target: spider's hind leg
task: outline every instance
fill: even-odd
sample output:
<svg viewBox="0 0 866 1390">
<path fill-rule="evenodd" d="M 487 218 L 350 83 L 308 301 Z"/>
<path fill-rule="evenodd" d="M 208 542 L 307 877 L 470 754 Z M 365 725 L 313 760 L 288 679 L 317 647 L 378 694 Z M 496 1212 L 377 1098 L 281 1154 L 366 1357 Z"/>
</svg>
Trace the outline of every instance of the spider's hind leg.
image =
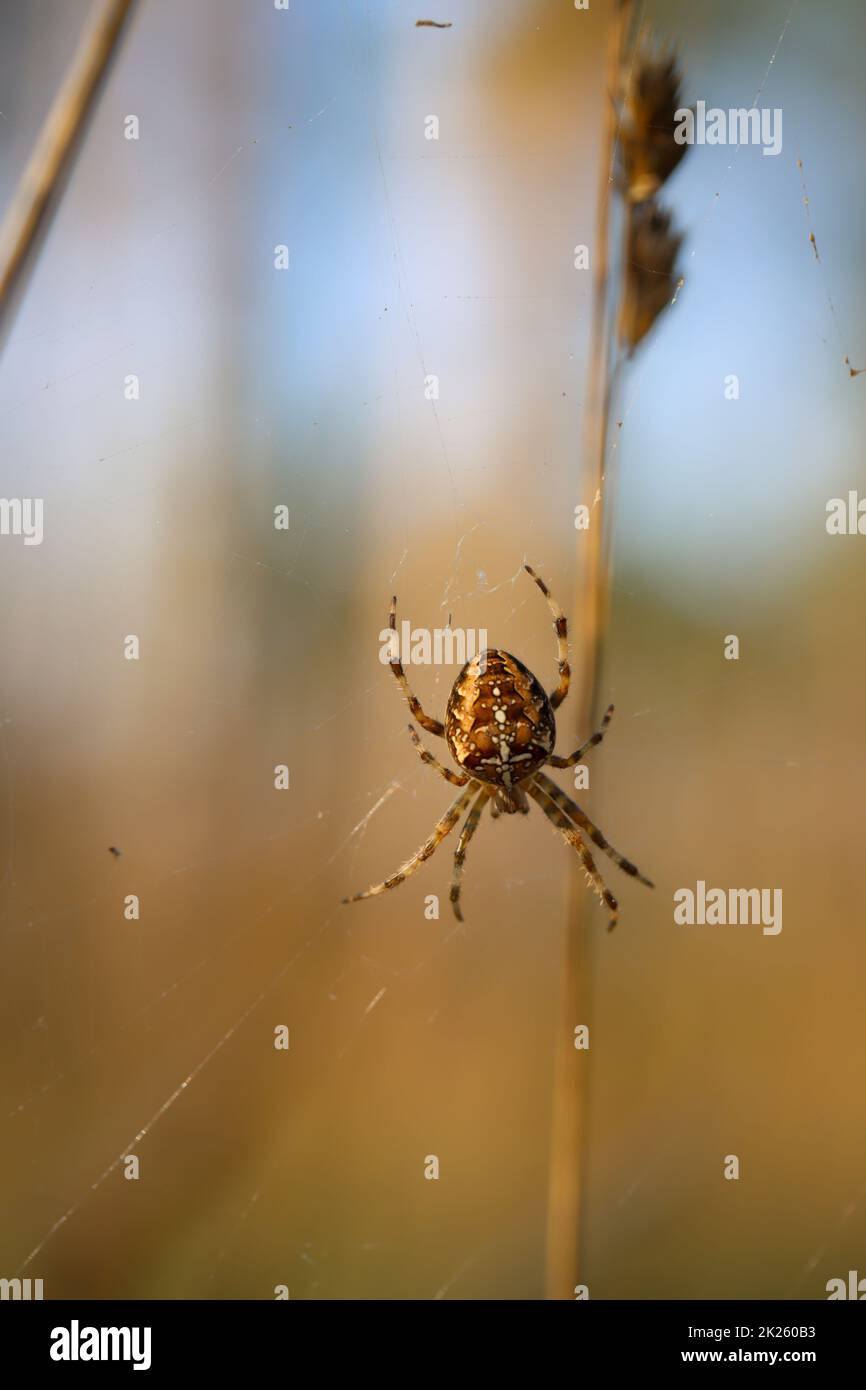
<svg viewBox="0 0 866 1390">
<path fill-rule="evenodd" d="M 568 641 L 567 620 L 561 608 L 542 579 L 528 564 L 524 564 L 524 569 L 534 581 L 545 597 L 552 614 L 557 638 L 559 678 L 558 687 L 550 694 L 550 704 L 554 710 L 564 701 L 569 690 L 570 678 L 570 669 L 568 657 Z"/>
<path fill-rule="evenodd" d="M 456 774 L 438 761 L 422 744 L 413 726 L 409 724 L 408 729 L 413 742 L 423 762 L 432 767 L 442 775 L 444 779 L 456 786 L 466 786 L 470 779 L 468 774 Z"/>
<path fill-rule="evenodd" d="M 413 715 L 426 731 L 437 736 L 444 737 L 445 731 L 442 723 L 424 712 L 419 701 L 411 690 L 400 660 L 396 624 L 396 608 L 397 600 L 395 595 L 391 602 L 389 618 L 389 627 L 391 635 L 391 654 L 390 667 L 405 697 Z"/>
</svg>

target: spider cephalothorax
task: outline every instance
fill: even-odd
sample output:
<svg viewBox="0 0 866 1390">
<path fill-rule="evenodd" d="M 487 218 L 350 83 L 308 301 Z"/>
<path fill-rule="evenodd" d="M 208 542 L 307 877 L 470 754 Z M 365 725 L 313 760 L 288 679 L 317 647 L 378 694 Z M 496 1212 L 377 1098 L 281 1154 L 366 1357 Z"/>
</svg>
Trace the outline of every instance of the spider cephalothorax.
<svg viewBox="0 0 866 1390">
<path fill-rule="evenodd" d="M 497 799 L 498 809 L 505 812 L 528 809 L 525 797 L 518 798 L 511 794 L 547 761 L 555 743 L 555 722 L 550 700 L 536 677 L 513 655 L 490 648 L 466 663 L 454 684 L 446 709 L 445 736 L 451 753 L 458 765 L 482 782 L 502 790 Z"/>
<path fill-rule="evenodd" d="M 562 758 L 553 753 L 556 737 L 554 711 L 564 700 L 570 684 L 566 618 L 544 583 L 527 564 L 525 568 L 547 599 L 553 616 L 558 645 L 559 684 L 549 698 L 537 679 L 518 659 L 500 649 L 488 649 L 465 664 L 451 690 L 444 724 L 426 714 L 410 688 L 399 659 L 393 656 L 390 666 L 416 719 L 428 733 L 444 738 L 461 772 L 457 774 L 442 765 L 421 743 L 411 723 L 408 728 L 421 759 L 462 790 L 420 849 L 393 876 L 343 901 L 347 902 L 378 895 L 400 884 L 429 858 L 468 807 L 468 813 L 456 848 L 450 898 L 457 919 L 463 920 L 459 904 L 461 879 L 466 850 L 489 801 L 492 816 L 528 811 L 531 796 L 577 853 L 590 882 L 611 913 L 609 929 L 616 924 L 618 903 L 603 883 L 581 833 L 609 855 L 624 872 L 652 886 L 631 862 L 619 855 L 582 809 L 541 770 L 545 764 L 564 769 L 575 765 L 590 748 L 601 742 L 614 708 L 610 705 L 599 729 L 571 755 Z M 396 597 L 391 603 L 390 630 L 396 635 Z"/>
</svg>

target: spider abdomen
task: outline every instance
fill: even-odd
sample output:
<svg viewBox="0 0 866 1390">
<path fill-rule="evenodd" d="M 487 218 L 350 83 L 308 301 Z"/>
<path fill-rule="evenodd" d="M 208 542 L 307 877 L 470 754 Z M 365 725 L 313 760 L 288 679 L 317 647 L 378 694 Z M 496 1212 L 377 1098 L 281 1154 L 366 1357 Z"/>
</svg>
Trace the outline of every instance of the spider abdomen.
<svg viewBox="0 0 866 1390">
<path fill-rule="evenodd" d="M 445 730 L 448 746 L 457 764 L 480 781 L 509 789 L 526 779 L 547 761 L 555 742 L 555 722 L 550 700 L 537 678 L 515 656 L 497 649 L 487 649 L 464 666 L 453 686 L 446 711 Z"/>
</svg>

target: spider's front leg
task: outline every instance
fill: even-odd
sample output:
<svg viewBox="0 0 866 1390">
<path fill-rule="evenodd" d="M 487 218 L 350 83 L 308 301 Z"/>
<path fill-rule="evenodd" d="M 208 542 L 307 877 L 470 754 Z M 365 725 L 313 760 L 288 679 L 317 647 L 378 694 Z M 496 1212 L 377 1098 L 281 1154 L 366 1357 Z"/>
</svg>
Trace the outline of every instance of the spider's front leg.
<svg viewBox="0 0 866 1390">
<path fill-rule="evenodd" d="M 430 857 L 441 842 L 455 825 L 462 812 L 478 789 L 479 784 L 473 779 L 455 800 L 437 824 L 432 834 L 412 857 L 399 867 L 396 873 L 380 883 L 373 885 L 365 891 L 343 899 L 343 903 L 355 902 L 373 896 L 378 895 L 399 885 L 412 874 Z"/>
<path fill-rule="evenodd" d="M 462 829 L 455 854 L 453 874 L 450 892 L 450 899 L 454 913 L 458 921 L 463 922 L 463 915 L 459 905 L 463 868 L 467 847 L 476 830 L 485 806 L 491 794 L 486 787 L 482 787 L 471 808 Z"/>
<path fill-rule="evenodd" d="M 405 697 L 413 715 L 426 731 L 436 736 L 445 737 L 445 731 L 442 723 L 426 714 L 411 689 L 399 658 L 399 645 L 396 626 L 396 608 L 397 600 L 395 595 L 391 602 L 389 621 L 392 658 L 389 663 L 392 671 Z"/>
<path fill-rule="evenodd" d="M 615 928 L 618 918 L 618 904 L 616 899 L 603 882 L 591 854 L 575 828 L 547 793 L 537 782 L 532 782 L 527 788 L 528 793 L 537 803 L 545 814 L 560 831 L 564 839 L 577 853 L 588 878 L 598 896 L 608 909 L 611 915 L 608 924 L 608 932 Z"/>
<path fill-rule="evenodd" d="M 579 806 L 569 796 L 541 771 L 536 774 L 536 784 L 575 824 L 627 874 L 652 889 L 654 885 L 637 867 L 610 844 L 599 829 Z"/>
<path fill-rule="evenodd" d="M 548 758 L 548 763 L 552 766 L 559 768 L 569 768 L 578 763 L 587 752 L 602 741 L 614 711 L 614 706 L 612 703 L 608 708 L 598 730 L 588 739 L 572 754 L 567 757 L 552 755 Z"/>
</svg>

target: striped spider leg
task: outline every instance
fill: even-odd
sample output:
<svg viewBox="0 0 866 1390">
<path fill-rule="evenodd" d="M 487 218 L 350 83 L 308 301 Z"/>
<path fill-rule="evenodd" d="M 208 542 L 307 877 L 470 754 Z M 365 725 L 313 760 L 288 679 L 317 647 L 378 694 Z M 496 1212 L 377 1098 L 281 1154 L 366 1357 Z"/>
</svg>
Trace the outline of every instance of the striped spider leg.
<svg viewBox="0 0 866 1390">
<path fill-rule="evenodd" d="M 593 858 L 578 832 L 556 803 L 540 785 L 536 779 L 527 788 L 528 793 L 537 803 L 545 814 L 560 831 L 564 839 L 577 852 L 589 880 L 601 900 L 607 907 L 611 915 L 608 924 L 608 931 L 614 930 L 618 919 L 618 902 L 605 885 L 596 867 Z"/>
<path fill-rule="evenodd" d="M 536 783 L 547 795 L 570 819 L 580 827 L 597 846 L 611 858 L 624 873 L 636 878 L 646 886 L 651 888 L 655 885 L 640 872 L 636 865 L 619 853 L 606 839 L 598 828 L 574 801 L 540 770 L 536 775 Z"/>
<path fill-rule="evenodd" d="M 456 786 L 465 786 L 470 779 L 467 774 L 456 774 L 442 764 L 424 747 L 413 726 L 409 723 L 408 728 L 409 733 L 422 761 L 436 770 L 446 780 Z"/>
<path fill-rule="evenodd" d="M 527 563 L 522 567 L 530 576 L 546 598 L 553 617 L 558 647 L 559 684 L 549 698 L 550 706 L 555 710 L 565 700 L 570 684 L 570 669 L 568 657 L 568 645 L 567 620 L 562 610 L 545 583 Z"/>
<path fill-rule="evenodd" d="M 344 903 L 354 902 L 378 895 L 399 885 L 416 871 L 431 856 L 442 841 L 453 828 L 464 810 L 479 788 L 479 783 L 471 779 L 438 822 L 432 833 L 416 853 L 393 874 L 383 881 L 370 887 L 364 891 L 343 899 Z"/>
<path fill-rule="evenodd" d="M 396 610 L 397 600 L 396 595 L 392 597 L 389 618 L 389 626 L 391 634 L 391 648 L 392 656 L 390 667 L 405 697 L 413 715 L 427 732 L 440 737 L 445 737 L 445 728 L 441 722 L 426 714 L 411 689 L 400 661 L 396 622 Z"/>
<path fill-rule="evenodd" d="M 549 765 L 558 768 L 568 768 L 577 764 L 590 749 L 601 743 L 614 712 L 614 707 L 612 703 L 608 708 L 597 731 L 590 736 L 576 751 L 567 757 L 562 757 L 552 754 L 548 760 Z"/>
<path fill-rule="evenodd" d="M 482 787 L 472 805 L 463 826 L 455 854 L 452 881 L 450 891 L 450 900 L 454 914 L 458 921 L 462 922 L 463 918 L 460 903 L 461 882 L 466 851 L 479 823 L 485 806 L 493 794 L 487 787 Z"/>
</svg>

